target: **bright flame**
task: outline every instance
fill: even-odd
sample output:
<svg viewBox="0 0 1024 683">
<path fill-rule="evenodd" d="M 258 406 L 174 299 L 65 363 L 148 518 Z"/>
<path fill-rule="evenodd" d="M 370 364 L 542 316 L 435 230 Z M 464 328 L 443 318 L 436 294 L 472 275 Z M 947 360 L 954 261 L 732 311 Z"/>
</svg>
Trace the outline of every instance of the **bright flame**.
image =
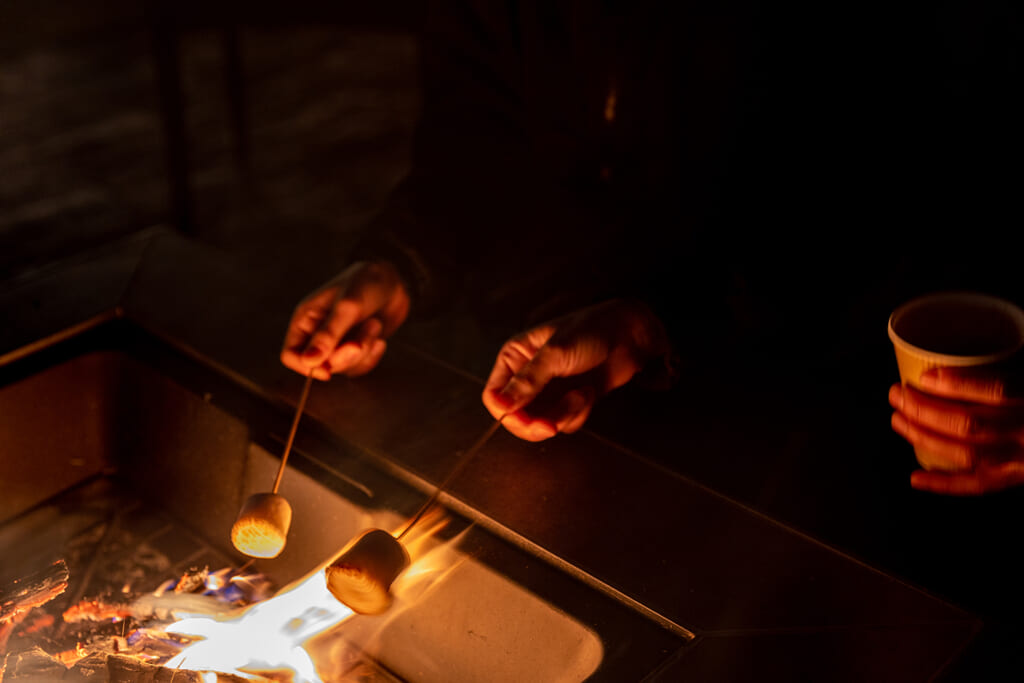
<svg viewBox="0 0 1024 683">
<path fill-rule="evenodd" d="M 196 616 L 180 620 L 166 628 L 167 632 L 201 638 L 166 663 L 167 668 L 206 672 L 228 673 L 251 679 L 258 679 L 260 673 L 290 673 L 294 683 L 322 683 L 312 659 L 303 647 L 308 639 L 339 624 L 354 613 L 335 599 L 327 589 L 324 573 L 321 568 L 292 587 L 284 589 L 272 598 L 256 604 L 228 617 Z M 204 676 L 206 680 L 215 681 L 216 677 Z"/>
<path fill-rule="evenodd" d="M 336 599 L 327 588 L 325 573 L 326 563 L 307 577 L 284 589 L 271 598 L 226 615 L 191 615 L 167 627 L 165 632 L 203 639 L 193 643 L 165 664 L 165 668 L 231 674 L 251 680 L 270 678 L 275 680 L 290 679 L 295 683 L 324 683 L 322 676 L 308 650 L 315 636 L 324 635 L 353 615 L 353 611 Z M 393 587 L 397 604 L 391 610 L 392 616 L 401 609 L 398 605 L 414 599 L 455 563 L 450 556 L 456 543 L 449 542 L 431 550 L 436 536 L 450 521 L 442 510 L 430 509 L 402 541 L 412 559 L 412 564 L 396 581 Z M 329 657 L 321 663 L 330 679 L 341 658 Z M 216 683 L 216 673 L 203 673 L 204 683 Z"/>
</svg>

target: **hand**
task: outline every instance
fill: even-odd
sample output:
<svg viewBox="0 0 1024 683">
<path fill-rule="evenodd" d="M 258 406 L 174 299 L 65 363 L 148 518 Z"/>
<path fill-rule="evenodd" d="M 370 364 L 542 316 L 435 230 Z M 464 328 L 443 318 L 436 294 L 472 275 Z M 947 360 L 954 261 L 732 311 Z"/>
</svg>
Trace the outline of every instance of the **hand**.
<svg viewBox="0 0 1024 683">
<path fill-rule="evenodd" d="M 561 432 L 572 433 L 584 424 L 597 398 L 626 383 L 652 359 L 666 356 L 670 349 L 668 339 L 662 324 L 647 307 L 638 301 L 615 299 L 578 311 L 531 329 L 508 340 L 501 348 L 482 395 L 483 403 L 495 418 L 505 417 L 502 425 L 516 436 L 531 441 L 540 441 Z"/>
<path fill-rule="evenodd" d="M 896 384 L 890 388 L 889 399 L 893 408 L 892 427 L 911 444 L 928 452 L 936 459 L 936 468 L 929 470 L 919 470 L 912 473 L 911 484 L 915 489 L 950 495 L 980 495 L 1024 484 L 1024 401 L 1012 388 L 1011 380 L 993 373 L 979 375 L 977 370 L 967 371 L 954 368 L 938 368 L 926 372 L 920 379 L 922 390 Z"/>
<path fill-rule="evenodd" d="M 286 334 L 280 357 L 284 365 L 306 376 L 313 367 L 313 377 L 326 381 L 332 374 L 361 375 L 376 367 L 386 348 L 386 340 L 406 319 L 410 306 L 410 297 L 394 266 L 386 262 L 357 262 L 305 298 L 295 309 Z"/>
</svg>

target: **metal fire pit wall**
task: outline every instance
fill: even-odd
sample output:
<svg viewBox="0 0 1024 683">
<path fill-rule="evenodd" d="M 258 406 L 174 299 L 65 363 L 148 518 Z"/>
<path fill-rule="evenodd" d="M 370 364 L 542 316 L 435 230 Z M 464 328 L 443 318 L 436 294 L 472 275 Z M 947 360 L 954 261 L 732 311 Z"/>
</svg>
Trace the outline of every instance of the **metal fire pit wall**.
<svg viewBox="0 0 1024 683">
<path fill-rule="evenodd" d="M 0 552 L 0 582 L 23 576 L 60 558 L 68 559 L 71 577 L 66 599 L 90 597 L 106 581 L 131 581 L 135 590 L 155 587 L 190 566 L 239 566 L 246 560 L 229 547 L 229 529 L 245 497 L 271 484 L 293 407 L 264 396 L 124 320 L 112 320 L 42 348 L 0 368 Z M 406 608 L 381 617 L 355 617 L 336 632 L 372 656 L 384 681 L 520 681 L 639 680 L 660 668 L 691 641 L 684 629 L 667 627 L 581 578 L 486 530 L 480 521 L 452 513 L 436 544 L 456 540 L 455 553 L 462 559 L 437 584 Z M 347 541 L 367 527 L 395 528 L 422 502 L 424 493 L 370 455 L 340 440 L 307 415 L 302 424 L 280 491 L 295 508 L 287 549 L 277 559 L 260 561 L 256 567 L 282 585 L 304 576 L 337 553 Z M 115 526 L 129 547 L 96 561 Z M 97 541 L 83 554 L 82 538 Z"/>
</svg>

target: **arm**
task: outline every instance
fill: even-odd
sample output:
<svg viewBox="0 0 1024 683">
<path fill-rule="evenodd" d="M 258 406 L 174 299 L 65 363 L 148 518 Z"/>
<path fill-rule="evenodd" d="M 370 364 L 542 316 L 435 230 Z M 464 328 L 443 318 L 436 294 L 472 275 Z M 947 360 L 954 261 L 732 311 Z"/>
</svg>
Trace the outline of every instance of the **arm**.
<svg viewBox="0 0 1024 683">
<path fill-rule="evenodd" d="M 457 3 L 432 4 L 422 39 L 423 109 L 417 130 L 412 169 L 395 191 L 381 214 L 373 220 L 353 252 L 353 264 L 303 299 L 296 308 L 282 344 L 281 362 L 303 375 L 312 368 L 315 377 L 326 380 L 334 373 L 358 375 L 375 368 L 386 348 L 386 339 L 400 327 L 411 312 L 426 317 L 460 292 L 459 277 L 469 264 L 479 259 L 482 215 L 491 203 L 504 174 L 514 174 L 517 163 L 509 150 L 521 149 L 515 116 L 515 96 L 502 69 L 505 36 L 494 18 Z"/>
<path fill-rule="evenodd" d="M 429 2 L 420 41 L 420 75 L 422 106 L 414 140 L 410 171 L 394 192 L 382 213 L 373 221 L 355 250 L 355 258 L 391 260 L 409 286 L 418 315 L 429 315 L 461 292 L 464 274 L 479 262 L 491 239 L 495 210 L 505 211 L 517 179 L 526 176 L 525 138 L 513 30 L 499 3 L 467 2 Z"/>
</svg>

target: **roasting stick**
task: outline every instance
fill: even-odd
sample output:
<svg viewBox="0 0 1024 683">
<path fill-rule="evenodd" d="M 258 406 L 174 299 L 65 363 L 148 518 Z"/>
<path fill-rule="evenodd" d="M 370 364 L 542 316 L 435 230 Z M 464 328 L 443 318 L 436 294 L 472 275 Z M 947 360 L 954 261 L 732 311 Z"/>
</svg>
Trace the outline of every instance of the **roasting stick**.
<svg viewBox="0 0 1024 683">
<path fill-rule="evenodd" d="M 436 487 L 432 495 L 420 508 L 401 532 L 397 535 L 396 540 L 400 541 L 438 500 L 441 494 L 490 438 L 501 425 L 505 415 L 503 415 L 492 424 L 464 454 L 442 482 Z"/>
<path fill-rule="evenodd" d="M 270 493 L 258 493 L 249 497 L 244 504 L 231 530 L 232 543 L 239 551 L 251 557 L 272 558 L 280 554 L 284 547 L 292 515 L 291 507 L 285 498 L 278 493 L 299 422 L 307 400 L 313 379 L 311 368 L 304 385 L 277 473 Z"/>
<path fill-rule="evenodd" d="M 411 559 L 401 540 L 437 501 L 442 492 L 473 458 L 501 425 L 506 415 L 502 414 L 472 445 L 397 536 L 381 529 L 369 529 L 350 543 L 325 570 L 326 585 L 335 598 L 356 612 L 362 614 L 379 614 L 387 610 L 392 602 L 390 587 L 395 579 L 410 564 Z"/>
<path fill-rule="evenodd" d="M 298 425 L 304 409 L 310 390 L 313 378 L 311 367 L 298 402 L 296 411 L 285 446 L 278 471 L 272 489 L 272 493 L 276 494 L 279 488 L 285 469 L 287 461 L 297 430 Z"/>
</svg>

